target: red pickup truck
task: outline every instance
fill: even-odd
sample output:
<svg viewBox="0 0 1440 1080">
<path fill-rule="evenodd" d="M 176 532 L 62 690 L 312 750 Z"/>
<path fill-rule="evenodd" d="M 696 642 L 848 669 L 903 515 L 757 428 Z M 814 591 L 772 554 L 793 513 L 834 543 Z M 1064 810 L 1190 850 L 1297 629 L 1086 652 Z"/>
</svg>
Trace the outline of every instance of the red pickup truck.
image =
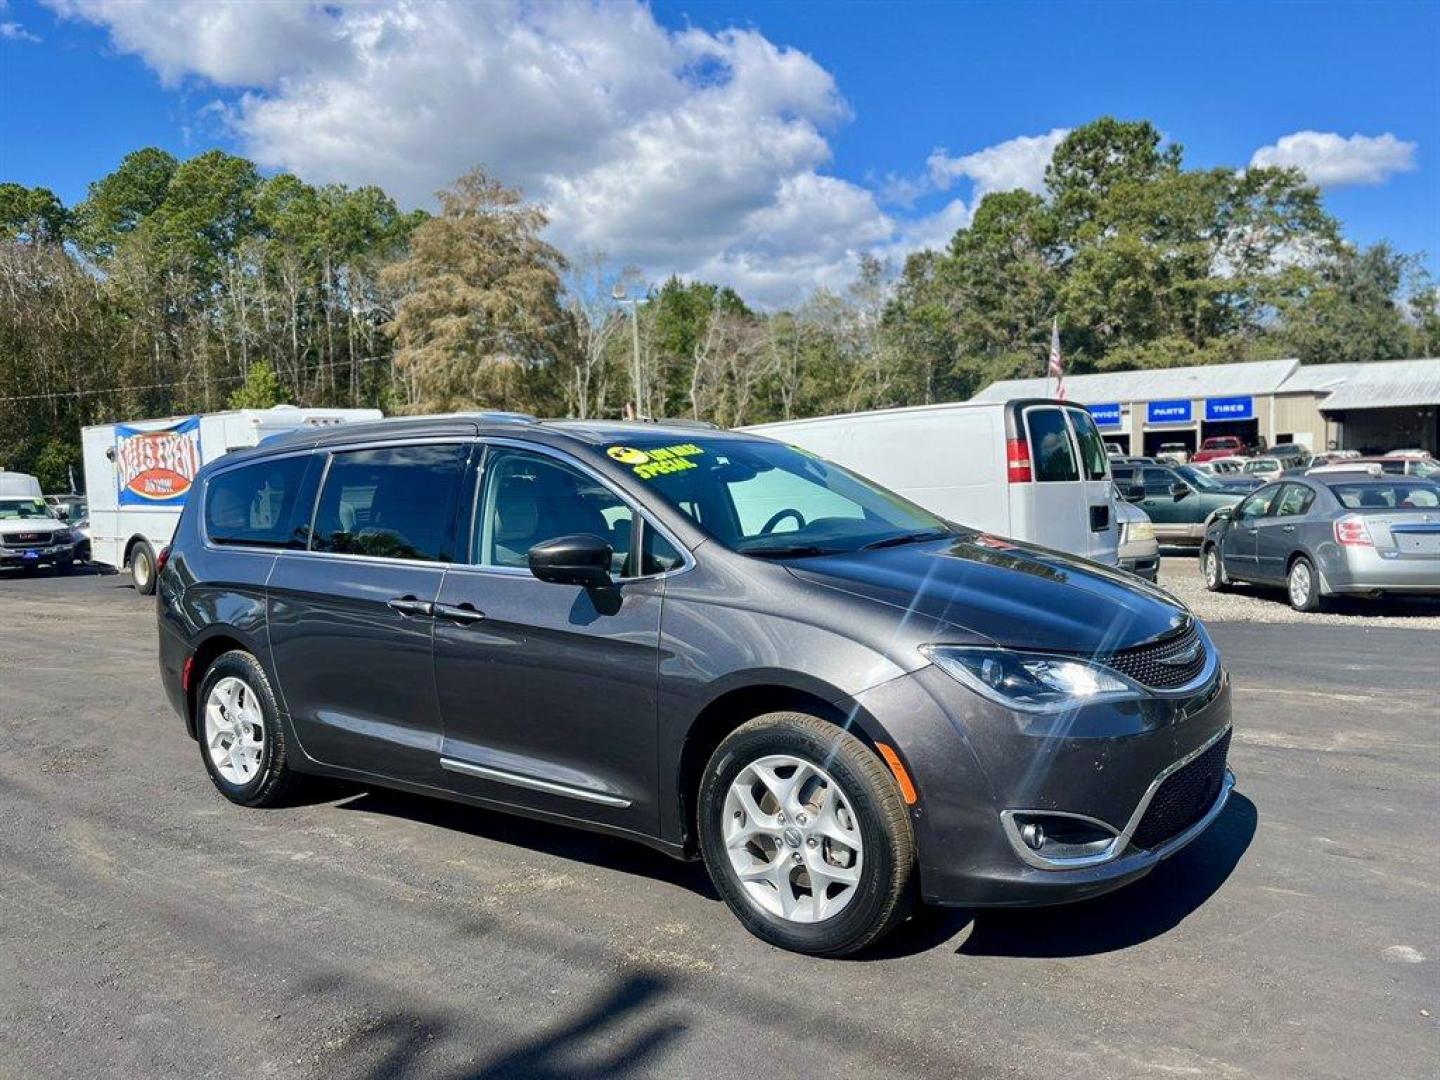
<svg viewBox="0 0 1440 1080">
<path fill-rule="evenodd" d="M 1246 447 L 1240 438 L 1235 436 L 1215 436 L 1204 440 L 1199 450 L 1192 456 L 1191 461 L 1197 463 L 1221 457 L 1234 456 L 1243 456 L 1246 452 Z"/>
</svg>

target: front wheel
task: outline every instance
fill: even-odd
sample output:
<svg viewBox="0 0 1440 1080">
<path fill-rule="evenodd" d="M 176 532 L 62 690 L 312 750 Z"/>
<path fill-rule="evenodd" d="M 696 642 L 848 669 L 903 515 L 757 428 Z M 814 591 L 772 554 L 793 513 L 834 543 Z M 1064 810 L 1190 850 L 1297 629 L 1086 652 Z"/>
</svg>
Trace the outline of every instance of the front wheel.
<svg viewBox="0 0 1440 1080">
<path fill-rule="evenodd" d="M 1291 605 L 1296 611 L 1311 612 L 1320 610 L 1322 603 L 1319 582 L 1313 566 L 1307 557 L 1302 556 L 1294 561 L 1287 576 L 1287 593 Z"/>
<path fill-rule="evenodd" d="M 148 542 L 141 540 L 132 550 L 130 562 L 130 571 L 134 588 L 138 594 L 148 596 L 154 593 L 156 584 L 155 563 L 155 554 Z"/>
<path fill-rule="evenodd" d="M 1213 545 L 1209 545 L 1204 548 L 1201 556 L 1203 573 L 1206 587 L 1209 591 L 1216 592 L 1224 591 L 1229 586 L 1229 580 L 1224 568 L 1222 559 L 1218 548 Z"/>
<path fill-rule="evenodd" d="M 758 717 L 733 731 L 714 752 L 702 779 L 698 805 L 700 847 L 712 880 L 734 914 L 754 935 L 781 948 L 821 956 L 843 956 L 864 948 L 898 924 L 911 910 L 915 849 L 908 813 L 894 779 L 883 763 L 859 738 L 808 714 L 781 712 Z"/>
</svg>

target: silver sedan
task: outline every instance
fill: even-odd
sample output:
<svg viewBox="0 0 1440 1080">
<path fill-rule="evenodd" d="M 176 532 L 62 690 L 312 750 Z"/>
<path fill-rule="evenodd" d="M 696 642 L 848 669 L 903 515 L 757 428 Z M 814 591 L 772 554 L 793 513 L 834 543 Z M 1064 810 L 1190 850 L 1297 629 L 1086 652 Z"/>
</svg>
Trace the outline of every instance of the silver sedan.
<svg viewBox="0 0 1440 1080">
<path fill-rule="evenodd" d="M 1255 490 L 1233 508 L 1218 510 L 1207 527 L 1199 556 L 1207 587 L 1217 592 L 1236 581 L 1285 586 L 1292 606 L 1301 611 L 1319 610 L 1328 596 L 1340 594 L 1379 595 L 1387 593 L 1440 594 L 1440 484 L 1409 477 L 1374 478 L 1344 473 L 1285 478 Z"/>
</svg>

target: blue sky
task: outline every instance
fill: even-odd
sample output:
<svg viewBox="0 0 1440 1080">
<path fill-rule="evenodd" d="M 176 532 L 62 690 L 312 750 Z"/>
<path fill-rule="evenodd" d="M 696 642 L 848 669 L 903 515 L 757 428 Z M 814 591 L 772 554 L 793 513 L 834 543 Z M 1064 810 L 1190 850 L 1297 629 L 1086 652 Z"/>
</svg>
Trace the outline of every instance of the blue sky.
<svg viewBox="0 0 1440 1080">
<path fill-rule="evenodd" d="M 1026 151 L 1011 140 L 1038 139 L 1104 114 L 1148 119 L 1185 146 L 1189 165 L 1246 165 L 1263 146 L 1326 177 L 1326 202 L 1357 242 L 1386 239 L 1440 267 L 1440 4 L 779 4 L 660 2 L 649 6 L 407 8 L 401 0 L 374 8 L 148 3 L 11 0 L 0 9 L 0 179 L 49 186 L 71 203 L 131 149 L 154 143 L 184 157 L 217 145 L 319 181 L 378 182 L 413 204 L 477 159 L 553 207 L 557 240 L 639 263 L 650 272 L 705 273 L 780 299 L 792 283 L 840 285 L 861 248 L 899 256 L 964 224 L 977 196 L 1041 169 L 1050 143 Z M 1001 180 L 965 162 L 990 147 Z M 1303 146 L 1278 142 L 1301 132 L 1319 133 Z"/>
</svg>

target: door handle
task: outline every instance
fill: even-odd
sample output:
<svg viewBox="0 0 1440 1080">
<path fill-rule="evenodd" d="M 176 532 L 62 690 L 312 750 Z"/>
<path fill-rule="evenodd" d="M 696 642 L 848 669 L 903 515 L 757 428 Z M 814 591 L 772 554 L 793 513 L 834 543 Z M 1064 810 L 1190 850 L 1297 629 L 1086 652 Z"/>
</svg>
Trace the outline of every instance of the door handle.
<svg viewBox="0 0 1440 1080">
<path fill-rule="evenodd" d="M 422 601 L 412 595 L 407 595 L 402 597 L 392 599 L 387 602 L 387 606 L 403 616 L 433 616 L 435 606 L 428 602 Z"/>
<path fill-rule="evenodd" d="M 436 617 L 445 619 L 459 624 L 466 625 L 478 623 L 484 620 L 486 615 L 469 602 L 463 602 L 458 605 L 437 604 L 433 605 L 433 612 Z"/>
<path fill-rule="evenodd" d="M 1287 524 L 1282 527 L 1282 531 L 1287 533 L 1291 533 L 1295 531 L 1296 528 L 1297 527 L 1291 524 Z"/>
</svg>

